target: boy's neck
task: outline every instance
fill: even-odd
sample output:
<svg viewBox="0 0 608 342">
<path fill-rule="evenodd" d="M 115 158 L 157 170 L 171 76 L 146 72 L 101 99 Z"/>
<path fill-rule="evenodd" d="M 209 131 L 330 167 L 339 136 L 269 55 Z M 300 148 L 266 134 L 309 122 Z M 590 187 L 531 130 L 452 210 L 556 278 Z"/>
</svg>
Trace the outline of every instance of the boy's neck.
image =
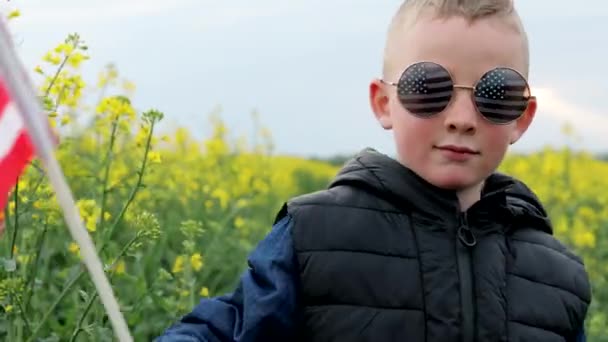
<svg viewBox="0 0 608 342">
<path fill-rule="evenodd" d="M 457 196 L 459 200 L 461 211 L 465 211 L 469 208 L 475 203 L 480 200 L 481 194 L 484 185 L 484 181 L 480 183 L 471 187 L 463 189 L 457 192 Z"/>
</svg>

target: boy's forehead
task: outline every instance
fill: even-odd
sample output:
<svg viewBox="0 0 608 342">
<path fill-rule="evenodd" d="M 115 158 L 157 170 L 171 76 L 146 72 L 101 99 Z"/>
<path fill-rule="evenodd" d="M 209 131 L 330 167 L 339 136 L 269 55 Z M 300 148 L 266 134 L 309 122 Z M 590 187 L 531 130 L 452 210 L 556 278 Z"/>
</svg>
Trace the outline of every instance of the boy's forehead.
<svg viewBox="0 0 608 342">
<path fill-rule="evenodd" d="M 470 22 L 461 17 L 453 16 L 449 18 L 438 18 L 427 13 L 403 22 L 398 26 L 393 27 L 387 42 L 387 49 L 385 59 L 385 72 L 390 73 L 384 76 L 392 79 L 398 76 L 410 64 L 421 61 L 432 61 L 443 65 L 452 71 L 460 71 L 468 73 L 482 73 L 491 68 L 499 66 L 506 66 L 516 69 L 526 76 L 528 72 L 528 62 L 527 39 L 523 30 L 516 18 L 502 17 L 491 17 L 483 18 Z"/>
</svg>

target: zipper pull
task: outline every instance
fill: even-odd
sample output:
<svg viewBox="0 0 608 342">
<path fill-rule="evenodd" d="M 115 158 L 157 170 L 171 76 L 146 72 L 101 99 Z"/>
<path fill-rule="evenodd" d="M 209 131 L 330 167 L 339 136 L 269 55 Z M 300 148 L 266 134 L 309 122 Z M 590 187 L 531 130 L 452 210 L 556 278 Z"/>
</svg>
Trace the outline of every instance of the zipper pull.
<svg viewBox="0 0 608 342">
<path fill-rule="evenodd" d="M 460 240 L 465 246 L 472 247 L 476 245 L 476 238 L 472 230 L 468 227 L 467 213 L 465 212 L 461 214 L 459 227 L 457 232 Z"/>
</svg>

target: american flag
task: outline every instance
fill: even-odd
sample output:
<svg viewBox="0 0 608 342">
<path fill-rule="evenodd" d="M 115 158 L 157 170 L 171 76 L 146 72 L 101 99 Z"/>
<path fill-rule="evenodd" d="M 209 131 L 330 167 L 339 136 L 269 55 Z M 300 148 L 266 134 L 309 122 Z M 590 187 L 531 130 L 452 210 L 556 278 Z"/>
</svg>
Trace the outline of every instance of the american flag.
<svg viewBox="0 0 608 342">
<path fill-rule="evenodd" d="M 26 131 L 23 119 L 12 100 L 7 88 L 2 79 L 0 79 L 0 222 L 3 222 L 3 213 L 7 204 L 9 195 L 16 184 L 19 176 L 24 172 L 26 167 L 34 155 L 34 147 Z"/>
</svg>

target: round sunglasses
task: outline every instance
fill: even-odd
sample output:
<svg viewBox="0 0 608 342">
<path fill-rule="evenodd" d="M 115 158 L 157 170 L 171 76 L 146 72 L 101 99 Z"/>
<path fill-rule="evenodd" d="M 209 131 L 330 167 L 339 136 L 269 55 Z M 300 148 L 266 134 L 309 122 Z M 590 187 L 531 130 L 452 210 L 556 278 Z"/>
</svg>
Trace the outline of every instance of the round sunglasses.
<svg viewBox="0 0 608 342">
<path fill-rule="evenodd" d="M 397 93 L 401 104 L 409 112 L 419 117 L 426 118 L 439 114 L 447 108 L 453 96 L 454 89 L 459 88 L 472 90 L 472 98 L 478 112 L 486 119 L 495 124 L 509 124 L 522 116 L 528 106 L 530 99 L 534 98 L 530 93 L 530 88 L 528 82 L 520 73 L 513 69 L 505 67 L 499 67 L 489 70 L 478 80 L 474 86 L 458 85 L 454 84 L 452 76 L 447 69 L 437 63 L 424 61 L 413 64 L 404 70 L 397 83 L 382 81 L 384 83 L 397 87 Z"/>
</svg>

